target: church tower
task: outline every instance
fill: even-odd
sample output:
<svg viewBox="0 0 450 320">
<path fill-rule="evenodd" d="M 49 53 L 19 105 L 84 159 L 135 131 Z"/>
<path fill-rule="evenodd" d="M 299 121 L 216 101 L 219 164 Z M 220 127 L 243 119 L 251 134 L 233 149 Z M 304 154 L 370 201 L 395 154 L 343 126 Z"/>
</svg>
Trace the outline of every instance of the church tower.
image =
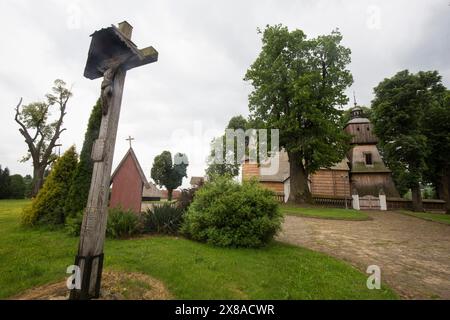
<svg viewBox="0 0 450 320">
<path fill-rule="evenodd" d="M 378 139 L 373 131 L 373 126 L 368 118 L 365 117 L 362 109 L 355 102 L 355 106 L 351 111 L 351 118 L 343 130 L 352 136 L 351 143 L 351 148 L 348 154 L 350 169 L 350 183 L 352 188 L 352 192 L 357 192 L 360 196 L 369 195 L 377 196 L 383 191 L 387 197 L 400 197 L 393 182 L 391 171 L 385 165 L 377 147 Z"/>
</svg>

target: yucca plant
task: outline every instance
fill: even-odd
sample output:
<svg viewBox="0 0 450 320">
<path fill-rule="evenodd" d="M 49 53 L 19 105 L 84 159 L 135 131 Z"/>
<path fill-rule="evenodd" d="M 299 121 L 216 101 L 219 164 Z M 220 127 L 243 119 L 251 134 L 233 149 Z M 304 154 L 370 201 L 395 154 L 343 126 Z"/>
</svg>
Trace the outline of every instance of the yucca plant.
<svg viewBox="0 0 450 320">
<path fill-rule="evenodd" d="M 183 220 L 183 210 L 170 204 L 164 204 L 160 206 L 156 206 L 151 209 L 148 209 L 144 215 L 144 231 L 149 233 L 170 234 L 177 234 L 180 228 L 181 224 Z"/>
</svg>

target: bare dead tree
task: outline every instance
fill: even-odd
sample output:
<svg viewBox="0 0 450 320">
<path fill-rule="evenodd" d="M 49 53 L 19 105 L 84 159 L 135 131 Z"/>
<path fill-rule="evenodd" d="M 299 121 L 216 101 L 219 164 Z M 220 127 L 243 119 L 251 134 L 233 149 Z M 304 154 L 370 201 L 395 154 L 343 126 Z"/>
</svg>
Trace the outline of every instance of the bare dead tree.
<svg viewBox="0 0 450 320">
<path fill-rule="evenodd" d="M 64 116 L 66 115 L 66 107 L 69 99 L 72 95 L 71 90 L 67 89 L 64 81 L 57 79 L 54 83 L 51 94 L 46 94 L 46 102 L 35 102 L 27 105 L 20 108 L 22 101 L 22 97 L 14 110 L 16 111 L 14 120 L 20 125 L 19 131 L 25 139 L 28 149 L 28 154 L 20 161 L 25 162 L 31 159 L 33 164 L 33 181 L 32 196 L 35 196 L 43 185 L 45 172 L 49 165 L 57 159 L 57 157 L 53 150 L 61 134 L 67 128 L 62 128 Z M 51 107 L 57 105 L 59 108 L 59 114 L 57 120 L 53 121 L 49 119 Z"/>
</svg>

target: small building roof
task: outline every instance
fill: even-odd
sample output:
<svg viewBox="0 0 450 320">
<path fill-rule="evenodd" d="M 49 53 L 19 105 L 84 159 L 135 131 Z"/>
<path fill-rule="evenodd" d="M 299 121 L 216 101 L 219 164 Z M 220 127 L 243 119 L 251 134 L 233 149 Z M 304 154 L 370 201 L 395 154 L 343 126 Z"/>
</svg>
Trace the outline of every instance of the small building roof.
<svg viewBox="0 0 450 320">
<path fill-rule="evenodd" d="M 162 197 L 163 195 L 163 191 L 157 188 L 155 184 L 149 181 L 148 186 L 144 186 L 142 194 L 142 197 Z"/>
<path fill-rule="evenodd" d="M 132 159 L 137 169 L 142 182 L 143 182 L 145 188 L 150 188 L 150 186 L 145 176 L 138 160 L 135 154 L 133 148 L 132 150 L 131 146 L 119 164 L 116 168 L 111 177 L 111 184 L 113 181 L 115 176 L 119 171 L 122 166 L 125 162 L 126 159 L 130 156 Z"/>
<path fill-rule="evenodd" d="M 191 176 L 190 184 L 194 186 L 199 186 L 203 184 L 205 179 L 203 178 L 205 177 L 194 176 L 192 178 Z"/>
<path fill-rule="evenodd" d="M 348 123 L 347 121 L 347 125 L 350 124 L 368 123 L 370 123 L 370 120 L 366 118 L 363 118 L 359 117 L 357 118 L 351 119 Z"/>
</svg>

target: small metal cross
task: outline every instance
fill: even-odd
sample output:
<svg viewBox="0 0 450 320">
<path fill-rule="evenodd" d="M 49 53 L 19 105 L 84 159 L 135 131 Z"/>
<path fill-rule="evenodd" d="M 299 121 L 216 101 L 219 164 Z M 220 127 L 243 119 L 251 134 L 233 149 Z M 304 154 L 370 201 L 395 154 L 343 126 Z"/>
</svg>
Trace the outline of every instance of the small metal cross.
<svg viewBox="0 0 450 320">
<path fill-rule="evenodd" d="M 129 141 L 130 149 L 132 148 L 132 140 L 136 140 L 130 136 L 126 139 L 125 140 Z"/>
</svg>

